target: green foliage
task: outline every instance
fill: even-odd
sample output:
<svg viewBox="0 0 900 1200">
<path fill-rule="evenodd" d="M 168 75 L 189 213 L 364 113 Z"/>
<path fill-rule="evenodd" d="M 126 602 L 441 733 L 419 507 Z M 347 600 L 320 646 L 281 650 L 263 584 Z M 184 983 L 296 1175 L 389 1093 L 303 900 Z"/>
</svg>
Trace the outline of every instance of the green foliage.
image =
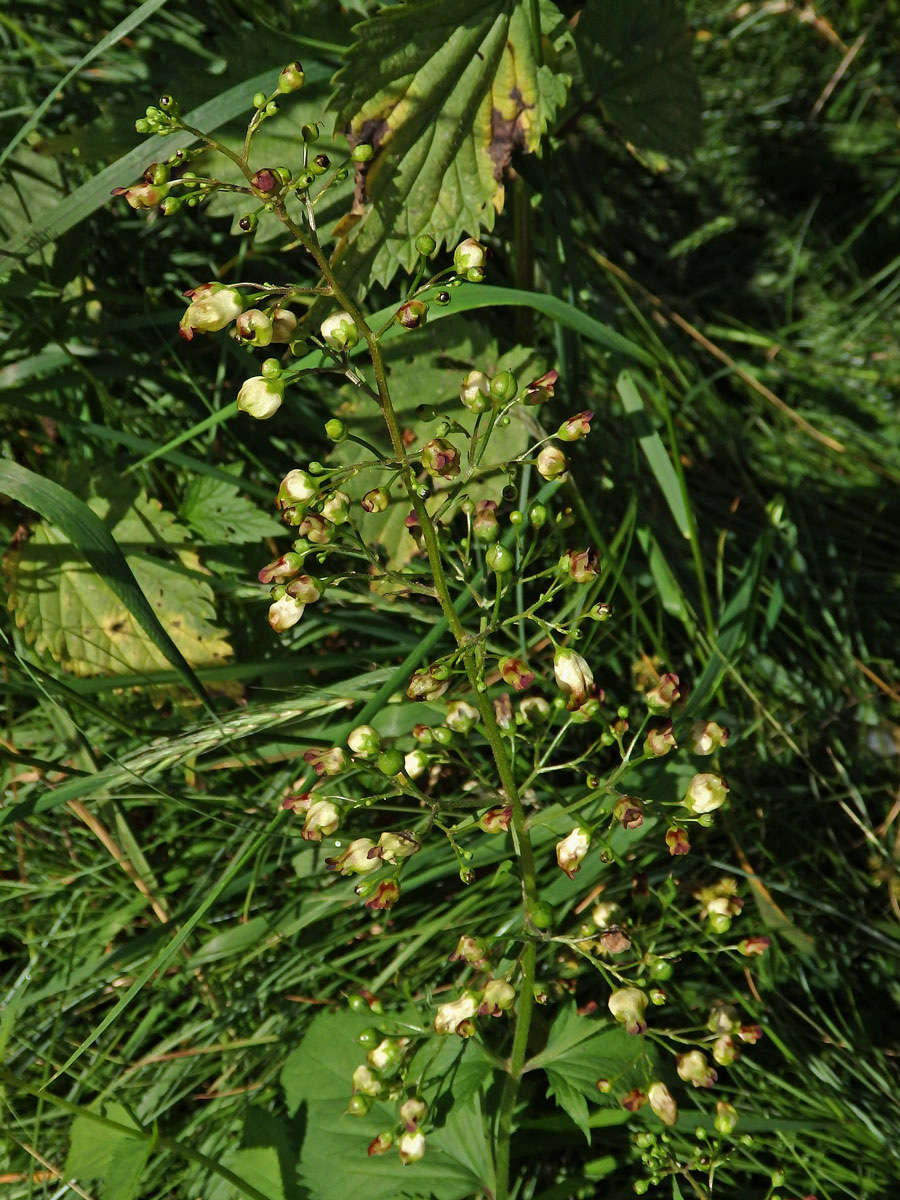
<svg viewBox="0 0 900 1200">
<path fill-rule="evenodd" d="M 136 1200 L 140 1193 L 140 1181 L 151 1150 L 151 1141 L 147 1138 L 129 1137 L 125 1128 L 115 1128 L 86 1116 L 77 1116 L 72 1123 L 70 1134 L 70 1147 L 65 1166 L 66 1177 L 85 1181 L 102 1180 L 102 1200 Z M 110 1102 L 97 1111 L 109 1122 L 114 1122 L 119 1126 L 137 1126 L 129 1112 L 120 1103 Z"/>
<path fill-rule="evenodd" d="M 601 101 L 604 111 L 619 133 L 639 151 L 654 151 L 663 156 L 684 156 L 694 150 L 700 138 L 701 94 L 691 55 L 691 44 L 682 0 L 589 0 L 579 18 L 575 34 L 586 89 Z"/>
<path fill-rule="evenodd" d="M 464 1200 L 477 1190 L 491 1185 L 491 1165 L 484 1133 L 484 1116 L 477 1088 L 484 1077 L 485 1066 L 476 1046 L 445 1039 L 436 1058 L 429 1052 L 427 1081 L 422 1093 L 431 1108 L 443 1114 L 435 1131 L 429 1134 L 425 1159 L 403 1167 L 395 1154 L 369 1159 L 365 1150 L 374 1137 L 395 1122 L 394 1105 L 376 1100 L 365 1117 L 347 1115 L 348 1081 L 364 1056 L 354 1036 L 372 1023 L 372 1015 L 343 1012 L 322 1013 L 311 1024 L 300 1046 L 287 1056 L 281 1076 L 289 1114 L 304 1106 L 306 1129 L 300 1157 L 300 1173 L 314 1200 L 337 1200 L 363 1190 L 373 1200 L 429 1195 L 434 1200 Z"/>
<path fill-rule="evenodd" d="M 504 205 L 504 173 L 515 149 L 536 152 L 545 129 L 564 102 L 568 80 L 543 61 L 542 38 L 554 33 L 560 15 L 553 5 L 540 6 L 541 29 L 534 22 L 538 7 L 525 0 L 414 0 L 384 10 L 360 25 L 339 77 L 334 102 L 340 127 L 347 126 L 350 143 L 371 142 L 376 155 L 359 173 L 358 193 L 345 248 L 339 248 L 338 262 L 351 289 L 371 278 L 387 285 L 401 267 L 411 270 L 418 256 L 414 245 L 419 234 L 431 234 L 439 244 L 452 247 L 465 232 L 473 236 L 490 229 Z"/>
<path fill-rule="evenodd" d="M 192 668 L 221 664 L 227 660 L 232 650 L 214 624 L 213 592 L 202 573 L 199 558 L 189 544 L 187 530 L 133 484 L 94 477 L 85 506 L 96 519 L 77 528 L 66 520 L 80 502 L 67 494 L 67 508 L 58 510 L 55 524 L 39 522 L 26 543 L 6 558 L 5 567 L 10 582 L 9 601 L 18 625 L 39 655 L 49 654 L 60 666 L 76 675 L 137 673 L 149 676 L 166 666 L 166 656 L 146 634 L 139 609 L 112 564 L 98 575 L 84 553 L 110 540 L 123 553 L 128 569 L 159 623 Z M 206 519 L 218 520 L 218 537 L 228 536 L 228 527 L 214 505 L 221 509 L 222 486 L 215 480 L 197 479 L 187 510 L 197 512 L 197 501 L 207 498 Z"/>
</svg>

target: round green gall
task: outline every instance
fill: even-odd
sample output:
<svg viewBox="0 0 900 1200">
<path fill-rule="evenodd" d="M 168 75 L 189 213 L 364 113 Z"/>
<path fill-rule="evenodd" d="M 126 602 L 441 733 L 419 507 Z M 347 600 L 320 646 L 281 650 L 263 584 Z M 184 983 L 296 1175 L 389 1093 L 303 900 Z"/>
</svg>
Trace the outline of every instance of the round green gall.
<svg viewBox="0 0 900 1200">
<path fill-rule="evenodd" d="M 356 1039 L 357 1044 L 366 1050 L 371 1049 L 380 1044 L 383 1035 L 374 1027 L 366 1027 L 357 1034 Z M 363 998 L 359 997 L 363 1001 L 364 1009 L 367 1010 L 368 1006 Z"/>
<path fill-rule="evenodd" d="M 490 383 L 490 391 L 493 398 L 498 401 L 504 403 L 510 401 L 515 397 L 518 387 L 515 377 L 508 371 L 503 371 L 491 378 Z"/>
<path fill-rule="evenodd" d="M 268 358 L 263 363 L 261 367 L 261 373 L 263 377 L 268 380 L 272 380 L 280 378 L 282 371 L 281 365 L 278 359 L 274 358 Z"/>
<path fill-rule="evenodd" d="M 485 558 L 488 567 L 497 574 L 504 574 L 512 570 L 514 563 L 513 554 L 499 542 L 493 545 L 487 552 Z"/>
<path fill-rule="evenodd" d="M 326 472 L 327 468 L 321 463 L 317 461 L 313 461 L 308 464 L 308 472 L 313 475 L 320 475 Z"/>
<path fill-rule="evenodd" d="M 436 251 L 437 244 L 434 238 L 428 234 L 421 234 L 416 240 L 415 245 L 417 252 L 421 255 L 426 257 L 431 255 Z"/>
<path fill-rule="evenodd" d="M 370 1110 L 372 1103 L 372 1098 L 361 1094 L 357 1094 L 350 1097 L 347 1108 L 347 1114 L 354 1116 L 366 1116 Z"/>
<path fill-rule="evenodd" d="M 252 101 L 253 107 L 259 110 L 264 109 L 267 103 L 267 97 L 265 93 L 261 91 L 254 93 Z"/>
<path fill-rule="evenodd" d="M 451 745 L 453 741 L 453 731 L 443 726 L 432 727 L 432 734 L 434 742 L 445 747 Z"/>
<path fill-rule="evenodd" d="M 647 964 L 650 977 L 655 980 L 664 981 L 670 979 L 673 973 L 673 966 L 668 960 L 657 958 L 654 955 Z"/>
<path fill-rule="evenodd" d="M 381 752 L 378 758 L 376 764 L 380 772 L 388 777 L 392 777 L 397 774 L 403 769 L 404 763 L 404 756 L 402 752 L 394 748 Z"/>
<path fill-rule="evenodd" d="M 538 502 L 534 502 L 529 509 L 528 516 L 530 524 L 535 528 L 540 528 L 546 523 L 548 515 L 546 507 Z"/>
<path fill-rule="evenodd" d="M 347 996 L 347 1004 L 351 1011 L 358 1013 L 369 1012 L 369 1007 L 368 1003 L 364 997 L 358 993 L 352 993 Z"/>
<path fill-rule="evenodd" d="M 348 430 L 345 422 L 337 418 L 333 418 L 325 423 L 325 432 L 330 441 L 337 443 L 344 441 L 348 436 Z"/>
<path fill-rule="evenodd" d="M 509 512 L 509 518 L 510 524 L 516 527 L 522 526 L 525 522 L 526 518 L 524 513 L 520 510 L 516 509 Z"/>
<path fill-rule="evenodd" d="M 374 150 L 371 144 L 362 142 L 353 148 L 351 155 L 352 161 L 359 163 L 364 163 L 369 161 L 373 158 Z"/>
<path fill-rule="evenodd" d="M 555 915 L 553 907 L 547 902 L 538 900 L 534 903 L 530 910 L 528 915 L 532 925 L 536 928 L 542 930 L 548 930 L 552 928 L 555 920 Z"/>
</svg>

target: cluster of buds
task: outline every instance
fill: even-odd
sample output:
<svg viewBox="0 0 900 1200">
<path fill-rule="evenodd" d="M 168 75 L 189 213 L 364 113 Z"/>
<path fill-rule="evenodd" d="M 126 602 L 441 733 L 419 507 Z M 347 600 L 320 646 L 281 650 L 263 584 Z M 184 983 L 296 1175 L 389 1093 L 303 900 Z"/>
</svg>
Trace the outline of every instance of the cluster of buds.
<svg viewBox="0 0 900 1200">
<path fill-rule="evenodd" d="M 278 583 L 271 589 L 270 596 L 272 601 L 268 614 L 269 625 L 277 633 L 282 633 L 294 626 L 301 618 L 307 604 L 313 603 L 320 599 L 324 587 L 318 579 L 308 575 L 299 575 L 286 584 Z M 262 574 L 269 571 L 272 565 L 268 568 L 264 568 Z"/>
<path fill-rule="evenodd" d="M 724 875 L 714 884 L 698 889 L 693 895 L 701 904 L 701 918 L 706 918 L 714 933 L 725 933 L 730 929 L 732 918 L 740 914 L 744 903 L 737 895 L 737 879 Z"/>
<path fill-rule="evenodd" d="M 489 979 L 480 990 L 465 989 L 456 1000 L 439 1006 L 434 1019 L 434 1032 L 442 1037 L 454 1033 L 463 1038 L 471 1037 L 477 1030 L 473 1019 L 477 1016 L 499 1017 L 511 1010 L 515 1002 L 515 989 L 507 979 Z M 472 951 L 466 948 L 461 957 Z"/>
</svg>

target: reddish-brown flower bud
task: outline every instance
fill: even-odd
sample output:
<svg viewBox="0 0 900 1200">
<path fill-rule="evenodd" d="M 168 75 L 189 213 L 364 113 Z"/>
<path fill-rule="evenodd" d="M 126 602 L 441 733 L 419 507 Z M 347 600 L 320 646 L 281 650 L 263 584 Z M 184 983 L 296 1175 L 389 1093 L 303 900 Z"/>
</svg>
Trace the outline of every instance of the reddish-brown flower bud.
<svg viewBox="0 0 900 1200">
<path fill-rule="evenodd" d="M 521 659 L 513 657 L 502 657 L 498 664 L 501 676 L 505 683 L 518 691 L 525 691 L 534 681 L 535 675 Z"/>
<path fill-rule="evenodd" d="M 666 845 L 669 849 L 670 855 L 675 856 L 688 854 L 691 848 L 687 832 L 685 829 L 673 826 L 668 829 L 665 836 Z"/>
<path fill-rule="evenodd" d="M 553 397 L 555 385 L 559 378 L 557 370 L 551 370 L 527 385 L 523 398 L 525 404 L 533 406 L 538 405 Z"/>
</svg>

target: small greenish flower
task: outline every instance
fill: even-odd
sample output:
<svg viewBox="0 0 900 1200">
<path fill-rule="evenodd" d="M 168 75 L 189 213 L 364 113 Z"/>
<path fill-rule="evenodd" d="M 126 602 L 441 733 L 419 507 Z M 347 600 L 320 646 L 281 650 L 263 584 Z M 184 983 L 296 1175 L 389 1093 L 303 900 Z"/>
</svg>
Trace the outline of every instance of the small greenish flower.
<svg viewBox="0 0 900 1200">
<path fill-rule="evenodd" d="M 557 863 L 570 879 L 574 877 L 590 846 L 592 838 L 591 832 L 584 827 L 576 826 L 564 839 L 557 843 L 556 850 Z"/>
<path fill-rule="evenodd" d="M 237 289 L 217 283 L 207 283 L 183 293 L 189 300 L 189 305 L 180 322 L 179 331 L 183 339 L 192 340 L 195 332 L 216 332 L 231 324 L 243 312 L 243 305 L 240 294 Z"/>
<path fill-rule="evenodd" d="M 648 997 L 642 990 L 630 987 L 613 991 L 608 1001 L 608 1009 L 614 1018 L 625 1025 L 627 1032 L 634 1035 L 643 1034 L 646 1030 L 644 1015 L 648 1002 Z"/>
<path fill-rule="evenodd" d="M 346 311 L 339 311 L 327 317 L 321 326 L 321 335 L 326 344 L 333 350 L 342 352 L 352 349 L 357 343 L 359 339 L 359 331 L 351 316 Z"/>
<path fill-rule="evenodd" d="M 284 394 L 284 383 L 280 380 L 269 380 L 260 375 L 246 380 L 238 393 L 237 404 L 238 409 L 257 419 L 262 420 L 272 417 L 282 405 Z"/>
<path fill-rule="evenodd" d="M 536 469 L 543 478 L 549 481 L 557 479 L 564 475 L 569 465 L 566 456 L 558 446 L 551 444 L 546 446 L 539 452 L 536 462 Z"/>
</svg>

